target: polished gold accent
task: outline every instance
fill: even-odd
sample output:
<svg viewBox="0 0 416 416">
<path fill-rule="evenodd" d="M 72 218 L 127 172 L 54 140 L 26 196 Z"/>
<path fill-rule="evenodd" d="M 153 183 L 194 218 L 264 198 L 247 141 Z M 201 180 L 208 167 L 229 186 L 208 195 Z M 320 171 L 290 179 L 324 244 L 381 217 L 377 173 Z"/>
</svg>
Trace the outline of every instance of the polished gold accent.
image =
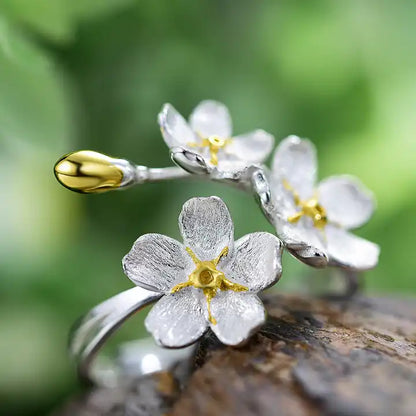
<svg viewBox="0 0 416 416">
<path fill-rule="evenodd" d="M 197 143 L 193 142 L 187 143 L 188 146 L 193 147 L 200 147 L 198 148 L 208 147 L 211 156 L 210 163 L 216 166 L 218 165 L 218 154 L 219 150 L 224 148 L 233 141 L 231 138 L 222 138 L 218 136 L 211 136 L 207 138 L 203 137 L 199 132 L 198 134 L 202 140 L 201 143 Z"/>
<path fill-rule="evenodd" d="M 292 193 L 294 200 L 295 204 L 301 208 L 301 210 L 288 218 L 288 221 L 292 223 L 297 223 L 302 216 L 309 216 L 313 221 L 314 226 L 319 229 L 323 230 L 327 224 L 328 220 L 327 219 L 326 211 L 323 206 L 319 202 L 317 193 L 310 199 L 304 201 L 300 199 L 299 195 L 293 188 L 285 178 L 283 181 L 283 186 Z"/>
<path fill-rule="evenodd" d="M 189 247 L 186 247 L 186 250 L 192 259 L 196 266 L 195 270 L 188 276 L 188 281 L 177 285 L 171 290 L 172 294 L 186 287 L 192 286 L 199 289 L 202 289 L 207 302 L 209 321 L 216 326 L 217 322 L 211 312 L 211 301 L 216 295 L 218 291 L 232 290 L 236 292 L 247 291 L 247 287 L 229 281 L 225 276 L 223 272 L 219 271 L 216 267 L 223 256 L 227 255 L 229 250 L 226 246 L 221 252 L 218 257 L 210 261 L 200 261 Z"/>
<path fill-rule="evenodd" d="M 96 193 L 105 192 L 117 188 L 121 185 L 123 178 L 123 173 L 121 169 L 114 164 L 115 159 L 94 151 L 84 150 L 71 153 L 62 157 L 55 165 L 54 170 L 57 180 L 64 186 L 71 190 L 82 193 Z"/>
</svg>

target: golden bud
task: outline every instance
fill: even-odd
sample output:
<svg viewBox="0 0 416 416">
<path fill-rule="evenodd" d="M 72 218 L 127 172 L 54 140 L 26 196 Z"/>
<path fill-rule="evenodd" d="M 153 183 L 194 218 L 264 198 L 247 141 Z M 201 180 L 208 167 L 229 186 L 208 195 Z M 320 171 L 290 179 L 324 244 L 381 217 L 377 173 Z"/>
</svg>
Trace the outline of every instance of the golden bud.
<svg viewBox="0 0 416 416">
<path fill-rule="evenodd" d="M 105 192 L 117 188 L 121 185 L 123 178 L 123 172 L 116 163 L 117 160 L 97 152 L 86 150 L 71 153 L 62 157 L 55 165 L 54 172 L 57 179 L 62 185 L 71 190 L 82 193 L 96 193 Z"/>
</svg>

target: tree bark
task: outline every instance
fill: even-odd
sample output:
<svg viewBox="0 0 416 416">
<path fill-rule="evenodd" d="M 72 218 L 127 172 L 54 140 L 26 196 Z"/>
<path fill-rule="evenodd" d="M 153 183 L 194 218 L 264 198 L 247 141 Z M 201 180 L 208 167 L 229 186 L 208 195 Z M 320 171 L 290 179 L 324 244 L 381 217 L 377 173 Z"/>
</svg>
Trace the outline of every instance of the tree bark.
<svg viewBox="0 0 416 416">
<path fill-rule="evenodd" d="M 118 415 L 140 416 L 144 415 L 203 416 L 227 415 L 250 416 L 272 415 L 277 416 L 329 415 L 346 416 L 383 416 L 416 415 L 416 301 L 390 298 L 371 298 L 357 297 L 347 302 L 342 302 L 272 293 L 263 297 L 268 313 L 267 323 L 261 331 L 252 337 L 244 347 L 232 348 L 221 345 L 212 334 L 208 334 L 199 345 L 195 359 L 195 368 L 189 376 L 178 370 L 156 374 L 135 381 L 127 387 L 116 389 L 95 388 L 67 405 L 55 415 L 103 416 Z"/>
</svg>

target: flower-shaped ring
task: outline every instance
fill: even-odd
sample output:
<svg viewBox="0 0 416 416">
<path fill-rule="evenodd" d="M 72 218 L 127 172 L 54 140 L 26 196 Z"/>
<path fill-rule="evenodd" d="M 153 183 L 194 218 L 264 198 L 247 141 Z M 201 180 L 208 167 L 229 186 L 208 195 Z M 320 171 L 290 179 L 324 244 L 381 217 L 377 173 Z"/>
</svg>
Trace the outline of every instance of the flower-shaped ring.
<svg viewBox="0 0 416 416">
<path fill-rule="evenodd" d="M 271 152 L 274 142 L 274 136 L 260 129 L 242 135 L 232 136 L 232 121 L 227 107 L 222 103 L 211 100 L 205 100 L 198 104 L 189 117 L 189 123 L 169 104 L 165 104 L 158 118 L 159 123 L 163 137 L 171 152 L 171 157 L 175 163 L 190 173 L 205 174 L 210 175 L 211 179 L 218 180 L 231 180 L 235 182 L 245 182 L 244 171 L 251 166 L 262 163 Z"/>
<path fill-rule="evenodd" d="M 191 198 L 185 203 L 179 218 L 179 225 L 184 244 L 160 234 L 147 234 L 140 237 L 123 260 L 124 273 L 138 286 L 104 302 L 101 313 L 89 313 L 78 325 L 72 336 L 71 349 L 77 359 L 83 376 L 88 377 L 92 357 L 115 327 L 140 308 L 158 300 L 146 317 L 145 326 L 160 346 L 170 348 L 181 348 L 194 343 L 210 328 L 222 343 L 229 345 L 241 345 L 265 322 L 265 310 L 257 294 L 276 283 L 281 275 L 281 242 L 276 236 L 265 232 L 258 232 L 246 235 L 234 242 L 234 229 L 230 214 L 224 202 L 219 197 Z M 124 306 L 120 301 L 121 296 L 128 300 Z"/>
<path fill-rule="evenodd" d="M 188 122 L 169 104 L 165 104 L 157 117 L 163 137 L 170 150 L 171 157 L 177 166 L 161 168 L 153 168 L 135 164 L 125 159 L 113 158 L 97 152 L 82 150 L 65 155 L 58 160 L 54 168 L 55 177 L 64 186 L 79 193 L 97 193 L 126 188 L 143 183 L 185 178 L 194 173 L 202 177 L 206 176 L 211 180 L 225 182 L 248 191 L 252 190 L 251 184 L 253 175 L 262 168 L 261 163 L 269 156 L 274 144 L 274 136 L 260 129 L 232 137 L 232 123 L 228 109 L 224 104 L 211 100 L 204 100 L 193 111 Z"/>
<path fill-rule="evenodd" d="M 287 248 L 293 255 L 309 265 L 316 267 L 323 267 L 327 265 L 338 267 L 343 273 L 346 280 L 346 293 L 334 296 L 338 298 L 348 298 L 358 290 L 358 273 L 376 266 L 380 250 L 378 245 L 353 234 L 349 231 L 363 225 L 371 216 L 374 210 L 375 203 L 373 195 L 357 178 L 345 175 L 329 177 L 316 185 L 317 169 L 316 151 L 314 145 L 308 140 L 292 135 L 280 142 L 275 152 L 271 171 L 264 170 L 263 174 L 256 175 L 253 182 L 263 211 L 276 230 L 277 234 Z"/>
<path fill-rule="evenodd" d="M 271 194 L 274 201 L 275 212 L 272 219 L 278 235 L 293 254 L 302 259 L 305 248 L 326 257 L 330 265 L 360 271 L 372 268 L 378 263 L 379 245 L 352 234 L 349 230 L 359 227 L 368 221 L 374 210 L 375 202 L 372 194 L 357 178 L 345 175 L 329 177 L 316 185 L 317 169 L 316 151 L 311 141 L 294 136 L 290 136 L 279 144 L 275 152 L 270 179 Z"/>
</svg>

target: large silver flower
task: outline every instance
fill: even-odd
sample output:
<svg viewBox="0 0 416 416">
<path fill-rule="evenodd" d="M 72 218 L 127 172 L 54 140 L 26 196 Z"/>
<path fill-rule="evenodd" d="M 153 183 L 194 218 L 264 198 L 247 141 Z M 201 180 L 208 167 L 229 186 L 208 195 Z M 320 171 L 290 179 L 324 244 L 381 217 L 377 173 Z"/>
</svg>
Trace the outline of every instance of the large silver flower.
<svg viewBox="0 0 416 416">
<path fill-rule="evenodd" d="M 358 179 L 348 176 L 332 176 L 316 185 L 317 173 L 317 163 L 315 146 L 309 141 L 295 136 L 290 136 L 279 144 L 275 152 L 270 180 L 275 212 L 272 218 L 278 235 L 294 255 L 310 264 L 323 267 L 328 259 L 329 264 L 355 270 L 365 270 L 373 267 L 378 263 L 379 246 L 352 234 L 348 231 L 363 225 L 372 216 L 375 204 L 373 196 Z"/>
<path fill-rule="evenodd" d="M 199 158 L 198 163 L 206 165 L 208 171 L 233 172 L 242 170 L 250 165 L 263 162 L 272 150 L 274 142 L 274 137 L 263 130 L 259 130 L 232 137 L 232 121 L 228 109 L 224 104 L 210 100 L 205 100 L 198 104 L 191 114 L 188 122 L 169 104 L 165 104 L 158 118 L 164 140 L 171 150 L 179 148 L 193 156 L 194 164 L 198 164 L 195 160 Z M 188 170 L 189 159 L 186 164 L 179 162 L 181 166 Z"/>
<path fill-rule="evenodd" d="M 166 347 L 183 347 L 196 341 L 209 327 L 224 344 L 237 345 L 245 341 L 249 335 L 265 322 L 265 310 L 256 293 L 276 283 L 281 274 L 281 242 L 277 237 L 265 232 L 260 232 L 249 234 L 234 242 L 234 227 L 228 210 L 222 199 L 215 197 L 190 199 L 184 205 L 179 218 L 179 227 L 185 244 L 165 236 L 157 234 L 147 234 L 140 237 L 134 244 L 131 250 L 123 259 L 123 266 L 125 273 L 136 285 L 164 294 L 147 316 L 145 323 L 147 330 L 152 333 L 158 343 Z"/>
</svg>

